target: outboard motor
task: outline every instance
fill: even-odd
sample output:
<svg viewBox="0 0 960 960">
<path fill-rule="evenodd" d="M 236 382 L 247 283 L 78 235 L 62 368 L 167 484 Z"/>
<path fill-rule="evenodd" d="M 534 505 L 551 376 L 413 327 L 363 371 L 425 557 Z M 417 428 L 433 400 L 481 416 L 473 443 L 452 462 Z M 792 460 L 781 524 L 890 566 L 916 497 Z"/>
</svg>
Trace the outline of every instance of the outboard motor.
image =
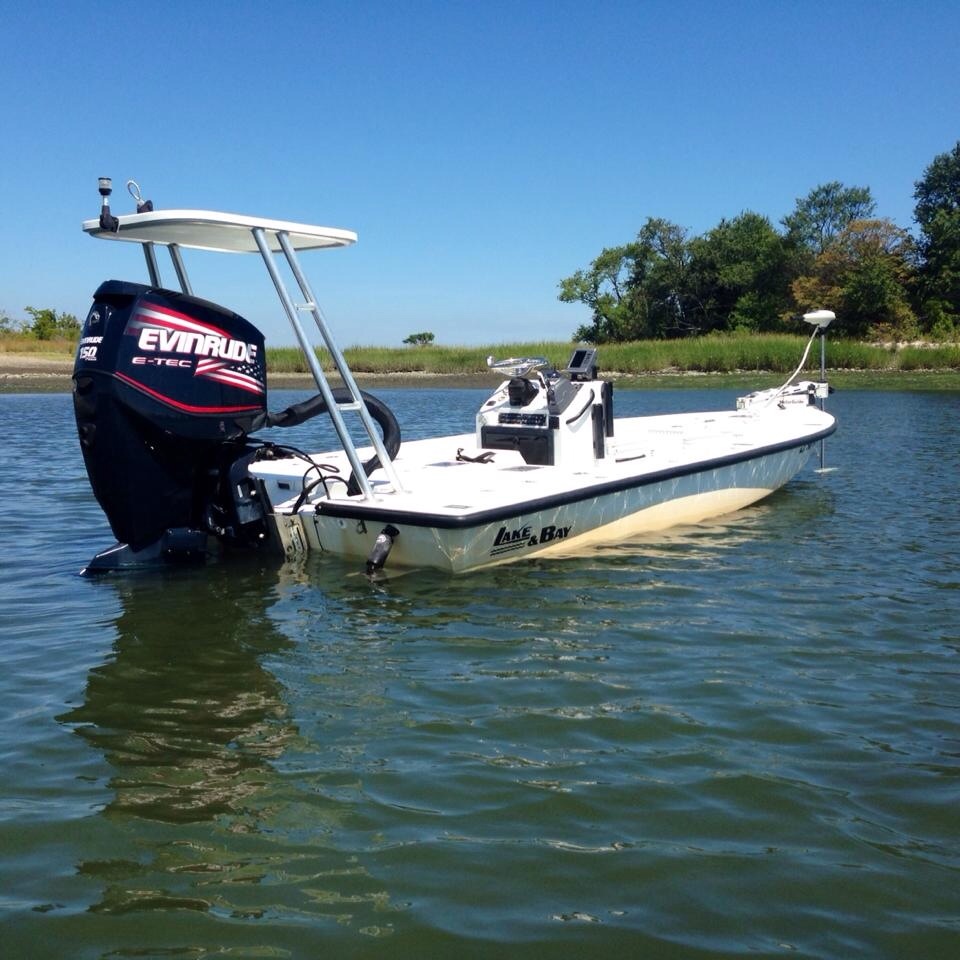
<svg viewBox="0 0 960 960">
<path fill-rule="evenodd" d="M 246 436 L 266 420 L 266 383 L 263 335 L 245 319 L 212 303 L 179 292 L 113 280 L 99 286 L 83 328 L 74 369 L 74 407 L 83 456 L 93 490 L 120 544 L 95 558 L 88 569 L 105 569 L 172 554 L 204 553 L 210 534 L 228 541 L 253 544 L 266 536 L 263 510 L 245 466 L 256 453 Z"/>
</svg>

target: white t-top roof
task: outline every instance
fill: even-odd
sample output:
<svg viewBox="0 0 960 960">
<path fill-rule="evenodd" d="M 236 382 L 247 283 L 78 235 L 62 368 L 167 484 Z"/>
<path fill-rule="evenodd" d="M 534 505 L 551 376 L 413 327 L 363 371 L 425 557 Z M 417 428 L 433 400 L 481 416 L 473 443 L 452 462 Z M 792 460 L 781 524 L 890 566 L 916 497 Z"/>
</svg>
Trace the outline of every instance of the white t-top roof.
<svg viewBox="0 0 960 960">
<path fill-rule="evenodd" d="M 119 216 L 119 228 L 117 232 L 102 230 L 98 219 L 83 222 L 83 230 L 93 236 L 105 239 L 164 245 L 176 244 L 183 247 L 222 252 L 249 253 L 259 252 L 252 230 L 261 227 L 270 250 L 280 251 L 277 233 L 286 233 L 294 250 L 302 250 L 349 245 L 357 241 L 357 234 L 349 230 L 205 210 L 162 210 L 144 213 Z"/>
</svg>

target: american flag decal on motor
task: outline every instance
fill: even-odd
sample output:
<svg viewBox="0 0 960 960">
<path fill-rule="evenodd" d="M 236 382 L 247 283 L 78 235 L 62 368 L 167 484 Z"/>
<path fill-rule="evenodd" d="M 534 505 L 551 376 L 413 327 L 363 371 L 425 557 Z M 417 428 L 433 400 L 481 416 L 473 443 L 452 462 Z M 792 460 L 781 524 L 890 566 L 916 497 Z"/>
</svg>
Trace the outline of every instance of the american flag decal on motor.
<svg viewBox="0 0 960 960">
<path fill-rule="evenodd" d="M 264 393 L 263 382 L 258 378 L 259 368 L 257 363 L 246 363 L 230 365 L 226 361 L 203 358 L 198 360 L 194 376 L 202 376 L 260 395 Z"/>
</svg>

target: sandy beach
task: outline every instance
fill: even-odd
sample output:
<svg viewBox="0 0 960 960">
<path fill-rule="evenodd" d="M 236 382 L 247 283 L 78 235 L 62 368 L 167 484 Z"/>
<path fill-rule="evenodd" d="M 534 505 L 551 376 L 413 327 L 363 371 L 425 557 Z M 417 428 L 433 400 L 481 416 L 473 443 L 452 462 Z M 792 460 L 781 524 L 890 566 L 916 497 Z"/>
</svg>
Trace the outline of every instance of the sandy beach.
<svg viewBox="0 0 960 960">
<path fill-rule="evenodd" d="M 70 376 L 74 362 L 70 359 L 28 354 L 0 352 L 0 393 L 60 392 L 69 392 L 71 388 Z"/>
</svg>

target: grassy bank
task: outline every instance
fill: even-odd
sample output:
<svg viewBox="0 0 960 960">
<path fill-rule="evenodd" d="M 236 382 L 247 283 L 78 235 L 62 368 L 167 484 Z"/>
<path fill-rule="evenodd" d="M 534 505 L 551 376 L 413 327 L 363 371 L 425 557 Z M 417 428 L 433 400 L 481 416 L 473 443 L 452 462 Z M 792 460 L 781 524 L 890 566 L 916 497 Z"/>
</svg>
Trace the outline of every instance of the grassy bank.
<svg viewBox="0 0 960 960">
<path fill-rule="evenodd" d="M 790 373 L 798 364 L 806 339 L 787 335 L 726 335 L 667 341 L 646 341 L 605 345 L 599 349 L 600 369 L 630 375 L 654 373 L 722 373 L 766 371 L 779 374 Z M 558 367 L 567 363 L 571 350 L 570 342 L 535 342 L 476 347 L 351 347 L 343 351 L 352 369 L 359 373 L 382 374 L 393 373 L 474 374 L 486 371 L 486 357 L 492 354 L 499 359 L 514 356 L 544 356 Z M 960 371 L 960 344 L 917 346 L 890 346 L 827 339 L 827 366 L 833 370 L 899 371 Z M 276 373 L 306 373 L 304 358 L 296 348 L 269 348 L 267 368 Z M 811 371 L 819 369 L 819 347 L 814 345 L 806 368 Z M 323 363 L 327 361 L 323 351 L 318 351 Z"/>
<path fill-rule="evenodd" d="M 806 341 L 804 337 L 784 335 L 720 335 L 669 341 L 643 341 L 602 346 L 599 350 L 600 371 L 632 378 L 676 379 L 678 374 L 726 374 L 736 381 L 738 373 L 752 378 L 747 382 L 758 383 L 757 373 L 781 378 L 796 369 Z M 344 352 L 354 372 L 373 376 L 436 375 L 471 377 L 487 373 L 486 358 L 492 354 L 498 359 L 520 356 L 545 356 L 554 366 L 564 366 L 573 346 L 567 341 L 508 343 L 484 346 L 348 347 Z M 943 380 L 952 385 L 960 368 L 960 344 L 885 345 L 827 339 L 827 364 L 833 379 L 876 381 L 877 375 L 892 374 L 910 381 L 912 373 L 924 380 Z M 0 338 L 0 361 L 8 365 L 21 357 L 26 365 L 44 361 L 73 362 L 76 342 L 8 336 Z M 309 375 L 306 363 L 298 348 L 284 347 L 267 349 L 267 367 L 271 374 Z M 805 370 L 811 374 L 819 369 L 819 346 L 814 343 Z M 317 350 L 323 367 L 329 369 L 329 359 L 323 350 Z"/>
<path fill-rule="evenodd" d="M 65 338 L 40 340 L 30 335 L 8 334 L 0 336 L 0 355 L 38 357 L 56 360 L 66 358 L 73 359 L 77 348 L 77 340 Z"/>
</svg>

